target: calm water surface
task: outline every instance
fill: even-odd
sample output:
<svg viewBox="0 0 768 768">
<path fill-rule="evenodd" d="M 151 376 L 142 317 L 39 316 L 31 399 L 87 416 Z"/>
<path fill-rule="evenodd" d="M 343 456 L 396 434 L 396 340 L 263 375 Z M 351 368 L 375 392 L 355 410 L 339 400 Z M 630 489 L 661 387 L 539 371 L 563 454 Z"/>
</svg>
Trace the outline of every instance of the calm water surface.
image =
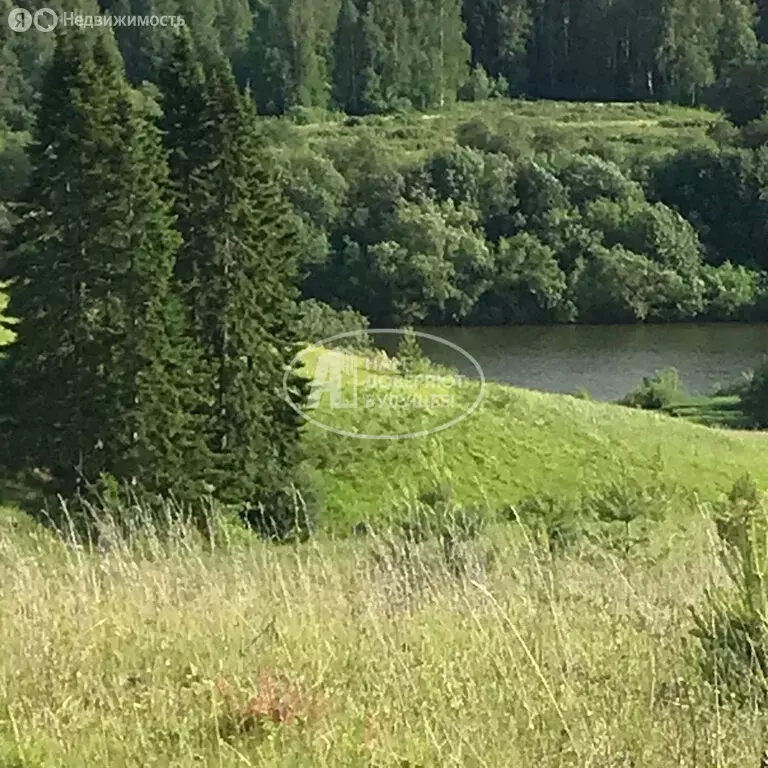
<svg viewBox="0 0 768 768">
<path fill-rule="evenodd" d="M 709 394 L 719 385 L 737 379 L 743 371 L 755 368 L 768 353 L 768 324 L 677 324 L 645 326 L 573 326 L 418 329 L 457 344 L 477 359 L 487 379 L 511 384 L 521 387 L 561 393 L 572 393 L 583 387 L 597 400 L 613 400 L 627 393 L 646 376 L 661 368 L 673 366 L 679 370 L 686 389 L 697 394 Z M 456 354 L 440 345 L 427 342 L 423 345 L 428 355 L 436 361 L 456 366 Z M 468 362 L 460 373 L 477 377 L 476 372 Z"/>
</svg>

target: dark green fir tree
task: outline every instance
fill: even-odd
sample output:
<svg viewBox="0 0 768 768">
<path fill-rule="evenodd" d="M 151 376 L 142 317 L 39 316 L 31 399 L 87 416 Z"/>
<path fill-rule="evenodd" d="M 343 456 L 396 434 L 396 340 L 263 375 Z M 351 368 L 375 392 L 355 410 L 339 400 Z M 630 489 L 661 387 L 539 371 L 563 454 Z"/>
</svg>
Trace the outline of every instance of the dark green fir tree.
<svg viewBox="0 0 768 768">
<path fill-rule="evenodd" d="M 17 470 L 43 469 L 58 492 L 69 498 L 94 489 L 106 476 L 137 491 L 192 499 L 201 491 L 206 447 L 198 437 L 195 346 L 190 343 L 183 305 L 172 293 L 172 275 L 180 238 L 175 229 L 168 187 L 168 174 L 161 138 L 137 95 L 128 88 L 113 38 L 105 32 L 66 30 L 59 34 L 57 48 L 41 100 L 36 141 L 31 151 L 32 175 L 5 275 L 11 282 L 8 315 L 18 319 L 16 341 L 10 346 L 3 370 L 3 396 L 0 401 L 6 441 L 5 461 Z"/>
<path fill-rule="evenodd" d="M 190 41 L 182 37 L 164 75 L 166 136 L 172 156 L 171 164 L 180 228 L 185 240 L 178 262 L 179 286 L 194 321 L 195 336 L 208 367 L 202 389 L 210 411 L 205 437 L 215 460 L 208 478 L 219 501 L 254 511 L 250 522 L 261 521 L 281 535 L 293 528 L 296 510 L 290 490 L 301 459 L 299 443 L 302 418 L 287 402 L 285 376 L 296 351 L 298 234 L 291 211 L 274 180 L 264 171 L 252 103 L 238 91 L 230 66 L 222 57 L 206 63 L 204 76 Z M 307 398 L 306 380 L 291 374 L 286 383 L 299 407 Z"/>
</svg>

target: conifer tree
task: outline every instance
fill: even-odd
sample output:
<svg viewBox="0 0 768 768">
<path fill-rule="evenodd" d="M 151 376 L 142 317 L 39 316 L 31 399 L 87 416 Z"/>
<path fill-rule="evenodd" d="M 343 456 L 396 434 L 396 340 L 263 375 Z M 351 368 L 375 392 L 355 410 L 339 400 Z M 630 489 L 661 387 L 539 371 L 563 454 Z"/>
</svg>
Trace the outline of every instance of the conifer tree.
<svg viewBox="0 0 768 768">
<path fill-rule="evenodd" d="M 274 499 L 292 481 L 299 458 L 299 432 L 301 418 L 286 401 L 283 383 L 288 364 L 295 356 L 296 282 L 298 239 L 291 212 L 275 183 L 263 169 L 251 103 L 238 90 L 228 63 L 220 57 L 201 69 L 189 40 L 180 39 L 173 60 L 164 75 L 166 136 L 172 151 L 171 169 L 176 190 L 179 225 L 185 241 L 179 260 L 180 287 L 193 318 L 195 336 L 208 368 L 201 385 L 209 410 L 205 437 L 215 459 L 208 478 L 219 501 L 246 508 Z M 288 377 L 294 403 L 305 400 L 308 390 L 303 379 Z M 293 522 L 283 518 L 270 521 L 283 532 Z M 282 513 L 271 506 L 267 511 L 277 518 Z"/>
<path fill-rule="evenodd" d="M 88 490 L 106 475 L 142 491 L 193 498 L 201 488 L 196 483 L 205 464 L 204 447 L 197 439 L 194 347 L 188 343 L 182 304 L 171 295 L 171 276 L 179 242 L 167 196 L 167 169 L 159 135 L 128 88 L 113 39 L 104 32 L 61 31 L 41 103 L 36 140 L 31 152 L 33 170 L 24 212 L 13 234 L 14 246 L 5 276 L 12 281 L 8 315 L 18 319 L 16 341 L 10 346 L 3 372 L 2 418 L 6 428 L 7 462 L 16 469 L 45 468 L 59 492 L 70 498 Z"/>
<path fill-rule="evenodd" d="M 373 110 L 373 106 L 368 98 L 371 93 L 371 80 L 373 79 L 372 20 L 359 10 L 357 0 L 342 0 L 333 42 L 333 98 L 336 105 L 348 114 L 357 115 L 364 114 Z"/>
</svg>

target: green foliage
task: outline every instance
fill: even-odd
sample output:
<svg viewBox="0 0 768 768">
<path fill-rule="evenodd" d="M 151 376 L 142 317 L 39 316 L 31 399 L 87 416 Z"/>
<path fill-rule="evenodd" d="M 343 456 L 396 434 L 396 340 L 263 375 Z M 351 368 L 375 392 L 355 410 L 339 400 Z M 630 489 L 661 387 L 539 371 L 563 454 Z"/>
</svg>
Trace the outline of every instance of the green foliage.
<svg viewBox="0 0 768 768">
<path fill-rule="evenodd" d="M 658 475 L 649 482 L 642 482 L 622 471 L 617 478 L 577 496 L 570 497 L 547 494 L 526 497 L 517 504 L 507 508 L 506 517 L 510 520 L 525 526 L 538 544 L 545 546 L 551 554 L 562 554 L 591 546 L 618 551 L 625 557 L 648 543 L 653 527 L 665 518 L 679 498 L 674 488 L 660 480 Z"/>
<path fill-rule="evenodd" d="M 455 205 L 451 200 L 441 204 L 430 200 L 412 202 L 400 199 L 390 203 L 392 189 L 382 189 L 382 207 L 366 211 L 373 226 L 366 227 L 352 238 L 349 234 L 342 238 L 327 269 L 332 273 L 323 278 L 331 292 L 327 299 L 348 304 L 368 316 L 375 325 L 406 324 L 429 319 L 440 321 L 447 318 L 457 321 L 467 316 L 486 287 L 491 264 L 490 251 L 477 227 L 477 215 L 472 209 Z M 340 286 L 338 276 L 343 275 L 347 278 Z M 364 284 L 365 292 L 361 295 L 360 289 Z"/>
<path fill-rule="evenodd" d="M 741 128 L 739 135 L 739 143 L 744 147 L 748 149 L 756 149 L 768 143 L 768 116 L 764 115 L 759 118 L 751 121 Z"/>
<path fill-rule="evenodd" d="M 245 13 L 253 19 L 250 33 L 234 59 L 239 81 L 248 85 L 260 114 L 290 114 L 298 107 L 327 107 L 329 100 L 330 63 L 329 58 L 334 13 L 338 8 L 338 3 L 325 0 L 291 0 L 271 0 L 256 5 L 252 14 Z"/>
<path fill-rule="evenodd" d="M 632 253 L 617 244 L 609 250 L 601 246 L 592 249 L 586 258 L 580 258 L 570 278 L 573 299 L 581 320 L 595 323 L 634 322 L 648 318 L 655 294 L 648 276 L 653 266 L 647 257 Z"/>
<path fill-rule="evenodd" d="M 728 321 L 741 320 L 748 316 L 758 300 L 759 290 L 757 274 L 741 266 L 726 262 L 717 268 L 705 264 L 701 272 L 704 283 L 706 315 L 713 320 Z"/>
<path fill-rule="evenodd" d="M 428 359 L 424 353 L 417 337 L 412 328 L 406 328 L 398 345 L 396 357 L 399 372 L 408 376 L 424 372 L 428 369 L 429 363 Z"/>
<path fill-rule="evenodd" d="M 763 42 L 755 54 L 747 58 L 742 65 L 725 72 L 712 90 L 709 101 L 712 106 L 723 110 L 731 122 L 738 126 L 743 126 L 759 118 L 768 111 L 768 93 L 764 87 L 768 76 L 768 47 Z"/>
<path fill-rule="evenodd" d="M 455 143 L 431 151 L 423 162 L 393 148 L 383 139 L 389 120 L 377 117 L 352 145 L 338 140 L 327 147 L 330 163 L 319 152 L 303 148 L 274 155 L 300 158 L 294 183 L 286 173 L 284 186 L 309 224 L 304 292 L 328 303 L 352 306 L 377 324 L 432 323 L 629 322 L 760 318 L 764 312 L 759 274 L 738 261 L 719 265 L 724 248 L 732 253 L 735 243 L 744 243 L 740 261 L 761 259 L 762 184 L 768 160 L 738 152 L 687 152 L 630 169 L 592 154 L 574 155 L 562 150 L 546 156 L 533 152 L 528 126 L 517 114 L 499 119 L 496 127 L 486 119 L 461 123 Z M 407 119 L 396 133 L 411 136 L 420 120 Z M 572 107 L 559 117 L 577 125 L 583 117 Z M 689 190 L 698 186 L 706 194 L 700 206 Z M 722 183 L 734 192 L 725 203 L 719 198 Z M 733 213 L 727 220 L 718 213 L 724 203 Z M 464 247 L 472 252 L 460 258 L 451 254 Z M 711 172 L 700 177 L 696 169 L 711 165 Z M 647 195 L 635 175 L 648 187 Z"/>
<path fill-rule="evenodd" d="M 257 533 L 261 538 L 276 542 L 304 541 L 315 532 L 321 512 L 322 502 L 304 467 L 297 468 L 290 466 L 285 466 L 291 475 L 291 483 L 273 483 L 258 494 L 258 502 L 253 506 L 236 509 L 239 519 L 248 529 Z"/>
<path fill-rule="evenodd" d="M 314 299 L 309 299 L 301 302 L 299 306 L 300 316 L 298 320 L 297 337 L 301 340 L 308 343 L 316 343 L 337 335 L 355 332 L 355 336 L 344 339 L 343 346 L 347 346 L 357 349 L 368 349 L 371 344 L 370 338 L 367 333 L 369 322 L 363 315 L 349 308 L 338 310 L 324 303 Z"/>
<path fill-rule="evenodd" d="M 499 241 L 495 255 L 494 271 L 491 278 L 491 285 L 486 292 L 474 316 L 484 323 L 497 324 L 520 323 L 569 319 L 570 311 L 566 301 L 567 279 L 557 260 L 554 250 L 540 241 L 535 235 L 524 232 L 509 238 L 503 238 Z"/>
<path fill-rule="evenodd" d="M 478 65 L 473 67 L 469 75 L 457 94 L 462 101 L 484 101 L 491 97 L 493 89 L 492 83 L 487 73 L 483 67 Z"/>
<path fill-rule="evenodd" d="M 463 39 L 463 28 L 460 3 L 456 0 L 416 0 L 406 3 L 401 0 L 381 0 L 371 3 L 354 0 L 342 0 L 333 39 L 333 93 L 335 105 L 349 114 L 358 115 L 413 107 L 424 109 L 441 107 L 455 100 L 461 84 L 468 59 L 468 49 Z"/>
<path fill-rule="evenodd" d="M 768 427 L 768 358 L 755 370 L 748 385 L 741 396 L 742 408 L 745 414 L 755 427 L 762 428 Z"/>
<path fill-rule="evenodd" d="M 456 147 L 443 151 L 439 151 L 430 157 L 424 168 L 428 193 L 434 194 L 437 199 L 442 202 L 449 200 L 459 203 L 476 203 L 480 193 L 485 165 L 483 154 L 468 148 Z"/>
<path fill-rule="evenodd" d="M 526 48 L 530 37 L 532 24 L 531 13 L 532 4 L 522 0 L 513 0 L 509 2 L 499 2 L 499 0 L 465 0 L 463 14 L 466 27 L 466 37 L 471 48 L 474 71 L 488 72 L 492 78 L 504 78 L 511 90 L 518 94 L 525 83 L 525 58 Z"/>
<path fill-rule="evenodd" d="M 768 504 L 752 478 L 745 476 L 736 482 L 725 500 L 716 509 L 716 527 L 721 546 L 721 559 L 731 582 L 731 589 L 709 589 L 706 610 L 691 610 L 696 626 L 694 633 L 701 644 L 703 670 L 719 691 L 763 704 L 768 694 L 768 574 Z"/>
<path fill-rule="evenodd" d="M 648 410 L 659 410 L 672 404 L 685 393 L 677 370 L 673 368 L 668 368 L 656 372 L 652 377 L 644 377 L 643 382 L 634 390 L 619 401 L 620 405 Z"/>
<path fill-rule="evenodd" d="M 200 494 L 200 465 L 205 455 L 197 437 L 196 351 L 187 343 L 184 311 L 172 291 L 172 272 L 180 238 L 173 228 L 167 173 L 159 133 L 140 103 L 131 98 L 112 39 L 105 34 L 61 34 L 41 102 L 35 142 L 31 150 L 32 175 L 22 214 L 14 230 L 7 275 L 11 280 L 8 313 L 17 320 L 15 342 L 9 347 L 3 378 L 2 417 L 7 427 L 3 459 L 14 469 L 48 471 L 58 492 L 67 499 L 87 491 L 105 474 L 142 491 L 194 498 Z"/>
<path fill-rule="evenodd" d="M 581 209 L 588 203 L 597 199 L 606 199 L 614 201 L 626 201 L 642 198 L 642 191 L 638 185 L 624 175 L 616 164 L 592 155 L 569 155 L 557 175 L 566 188 L 571 202 Z"/>
<path fill-rule="evenodd" d="M 178 286 L 192 320 L 193 336 L 204 363 L 197 384 L 205 399 L 205 428 L 201 434 L 213 458 L 205 474 L 215 500 L 248 509 L 265 509 L 268 500 L 275 515 L 271 526 L 286 533 L 294 527 L 296 512 L 291 485 L 301 457 L 299 445 L 300 415 L 291 408 L 284 395 L 290 394 L 293 403 L 301 403 L 307 392 L 307 381 L 294 373 L 285 378 L 285 371 L 298 350 L 296 288 L 299 242 L 295 219 L 273 178 L 267 173 L 251 108 L 236 86 L 230 67 L 222 57 L 214 57 L 203 71 L 190 40 L 181 36 L 164 78 L 166 90 L 165 118 L 180 228 L 185 238 L 177 263 Z"/>
<path fill-rule="evenodd" d="M 767 263 L 764 245 L 768 236 L 765 222 L 768 215 L 768 204 L 764 198 L 765 160 L 762 154 L 728 148 L 717 151 L 700 149 L 683 152 L 660 163 L 651 171 L 650 194 L 676 210 L 695 226 L 701 239 L 706 260 L 716 265 L 728 261 L 735 265 L 765 268 Z"/>
<path fill-rule="evenodd" d="M 0 347 L 3 347 L 11 342 L 13 338 L 12 325 L 12 319 L 5 316 L 5 311 L 7 304 L 8 298 L 6 294 L 0 292 Z"/>
<path fill-rule="evenodd" d="M 606 101 L 673 100 L 684 104 L 700 103 L 704 96 L 733 112 L 760 113 L 763 52 L 756 37 L 757 22 L 751 0 L 659 0 L 652 7 L 632 2 L 607 3 L 585 0 L 576 13 L 554 0 L 264 0 L 255 4 L 244 0 L 103 0 L 98 5 L 91 0 L 82 12 L 104 12 L 117 16 L 182 16 L 198 48 L 212 55 L 222 52 L 234 67 L 240 85 L 248 86 L 260 114 L 278 115 L 295 114 L 295 109 L 326 109 L 331 102 L 353 115 L 450 106 L 458 96 L 474 99 L 512 95 L 540 98 Z M 0 31 L 0 121 L 17 130 L 29 130 L 36 95 L 53 51 L 53 35 L 18 35 L 5 26 Z M 114 26 L 130 82 L 135 85 L 156 77 L 173 49 L 174 24 Z M 606 55 L 601 58 L 594 55 L 594 39 L 601 39 Z M 59 0 L 50 0 L 53 11 L 72 12 Z M 6 18 L 13 2 L 4 0 L 0 10 Z M 712 95 L 706 88 L 718 79 Z"/>
<path fill-rule="evenodd" d="M 586 521 L 580 500 L 546 494 L 525 497 L 515 505 L 507 508 L 506 516 L 510 521 L 522 524 L 531 531 L 537 543 L 545 546 L 551 554 L 557 554 L 578 546 L 586 541 Z"/>
<path fill-rule="evenodd" d="M 745 371 L 736 379 L 725 384 L 718 385 L 713 394 L 720 397 L 735 396 L 742 397 L 748 388 L 753 376 L 753 372 L 747 372 Z"/>
</svg>

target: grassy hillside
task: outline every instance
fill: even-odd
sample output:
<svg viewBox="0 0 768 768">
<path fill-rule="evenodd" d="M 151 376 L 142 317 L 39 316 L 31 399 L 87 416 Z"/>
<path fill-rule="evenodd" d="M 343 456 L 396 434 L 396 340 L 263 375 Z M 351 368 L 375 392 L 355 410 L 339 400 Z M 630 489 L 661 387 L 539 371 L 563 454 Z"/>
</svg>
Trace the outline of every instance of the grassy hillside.
<svg viewBox="0 0 768 768">
<path fill-rule="evenodd" d="M 376 564 L 376 542 L 289 548 L 259 546 L 214 552 L 188 532 L 180 530 L 166 546 L 149 536 L 144 551 L 115 544 L 107 553 L 92 555 L 41 539 L 0 538 L 0 765 L 41 768 L 93 766 L 286 766 L 410 768 L 544 766 L 583 767 L 758 766 L 765 735 L 766 714 L 716 694 L 699 671 L 689 605 L 706 612 L 705 590 L 713 580 L 722 579 L 702 525 L 663 537 L 664 554 L 626 559 L 608 551 L 573 552 L 555 558 L 512 531 L 475 543 L 497 552 L 495 563 L 480 582 L 458 582 L 436 556 L 420 552 L 416 582 L 398 559 Z"/>
<path fill-rule="evenodd" d="M 733 768 L 758 764 L 766 729 L 765 712 L 712 687 L 690 610 L 715 625 L 709 590 L 729 584 L 718 558 L 708 504 L 673 504 L 675 514 L 648 528 L 648 539 L 578 539 L 553 552 L 528 528 L 512 524 L 488 527 L 447 554 L 441 541 L 412 542 L 377 535 L 342 541 L 321 537 L 307 544 L 279 547 L 248 538 L 205 537 L 181 524 L 160 538 L 150 526 L 126 542 L 106 519 L 98 552 L 55 539 L 22 516 L 0 516 L 0 765 L 60 768 L 88 765 L 135 766 L 363 766 L 428 768 L 470 766 L 710 766 Z M 768 444 L 764 435 L 712 430 L 666 416 L 491 384 L 479 409 L 452 428 L 424 438 L 373 441 L 343 437 L 341 431 L 381 434 L 434 427 L 475 402 L 479 385 L 474 382 L 445 408 L 333 408 L 323 400 L 312 415 L 338 431 L 308 426 L 307 439 L 332 522 L 339 529 L 389 510 L 408 486 L 419 489 L 448 478 L 460 499 L 483 499 L 496 506 L 530 493 L 558 495 L 592 489 L 619 475 L 661 480 L 713 497 L 746 470 L 768 484 Z M 446 394 L 447 378 L 414 384 L 383 367 L 371 373 L 370 358 L 350 357 L 347 372 L 406 394 Z"/>
<path fill-rule="evenodd" d="M 428 436 L 398 440 L 366 440 L 341 435 L 310 424 L 305 431 L 309 453 L 317 463 L 316 482 L 325 497 L 327 525 L 343 530 L 360 521 L 387 514 L 408 489 L 419 493 L 447 479 L 460 502 L 485 501 L 495 510 L 530 495 L 573 496 L 602 485 L 622 474 L 641 482 L 664 481 L 711 498 L 728 489 L 739 476 L 748 471 L 763 485 L 768 485 L 768 435 L 754 432 L 735 432 L 712 429 L 669 416 L 489 383 L 479 409 L 452 428 Z M 342 431 L 375 434 L 415 431 L 447 421 L 469 408 L 478 396 L 479 382 L 457 391 L 456 406 L 438 414 L 426 414 L 419 405 L 410 409 L 331 409 L 328 397 L 321 399 L 315 418 Z"/>
<path fill-rule="evenodd" d="M 622 478 L 642 485 L 663 483 L 684 493 L 695 492 L 702 500 L 714 500 L 747 472 L 761 485 L 768 488 L 768 433 L 710 428 L 664 414 L 487 383 L 483 392 L 478 381 L 465 381 L 463 388 L 453 389 L 434 382 L 425 384 L 396 374 L 367 371 L 366 357 L 348 356 L 359 372 L 365 369 L 370 382 L 382 381 L 375 394 L 392 393 L 419 401 L 395 407 L 366 407 L 363 394 L 357 407 L 333 408 L 325 395 L 311 414 L 314 421 L 334 428 L 332 432 L 312 422 L 305 426 L 305 441 L 313 482 L 323 501 L 322 527 L 330 532 L 348 534 L 357 523 L 385 519 L 412 494 L 424 493 L 444 484 L 450 486 L 458 504 L 481 503 L 492 514 L 531 496 L 573 499 Z M 408 434 L 431 430 L 462 416 L 476 404 L 482 390 L 482 398 L 476 410 L 450 428 L 422 436 L 391 440 L 355 438 L 341 433 L 376 435 Z M 450 405 L 424 408 L 424 395 L 443 393 L 456 398 Z M 308 358 L 307 374 L 314 373 L 317 355 Z"/>
</svg>

